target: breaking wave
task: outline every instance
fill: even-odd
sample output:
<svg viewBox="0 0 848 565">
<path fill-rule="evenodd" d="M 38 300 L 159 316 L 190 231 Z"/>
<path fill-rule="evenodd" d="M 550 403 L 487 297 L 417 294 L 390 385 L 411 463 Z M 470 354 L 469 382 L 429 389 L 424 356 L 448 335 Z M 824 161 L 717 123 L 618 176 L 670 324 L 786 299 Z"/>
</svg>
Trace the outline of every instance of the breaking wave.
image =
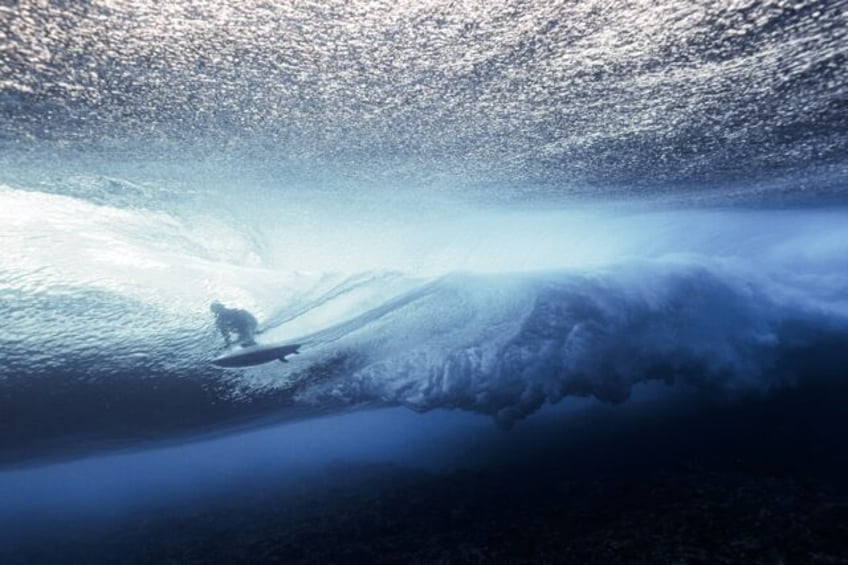
<svg viewBox="0 0 848 565">
<path fill-rule="evenodd" d="M 19 299 L 4 315 L 14 321 L 18 312 L 41 317 L 40 323 L 62 321 L 51 338 L 38 345 L 4 339 L 8 362 L 3 366 L 8 389 L 27 380 L 31 386 L 60 374 L 64 389 L 106 380 L 116 387 L 134 378 L 155 383 L 155 377 L 204 381 L 205 401 L 250 405 L 256 399 L 282 392 L 287 404 L 331 410 L 360 405 L 404 405 L 417 410 L 456 408 L 490 414 L 505 426 L 567 396 L 593 396 L 608 403 L 626 401 L 634 385 L 651 380 L 685 384 L 722 395 L 759 393 L 837 372 L 848 358 L 848 306 L 846 277 L 826 274 L 781 281 L 731 261 L 678 255 L 662 259 L 630 261 L 585 272 L 572 271 L 516 274 L 454 273 L 428 280 L 410 279 L 391 273 L 352 276 L 277 315 L 289 321 L 267 331 L 270 340 L 334 316 L 343 320 L 321 330 L 289 339 L 305 343 L 302 354 L 288 365 L 274 364 L 252 369 L 222 372 L 207 366 L 213 340 L 208 329 L 181 328 L 154 308 L 95 293 L 56 301 Z M 74 328 L 84 329 L 94 318 L 99 333 L 63 346 L 49 341 L 75 335 Z M 136 339 L 115 333 L 129 325 Z M 50 322 L 50 311 L 63 313 Z M 396 295 L 384 299 L 391 286 Z M 212 382 L 217 394 L 207 394 Z"/>
<path fill-rule="evenodd" d="M 256 210 L 227 208 L 228 217 L 256 219 L 246 227 L 188 205 L 171 211 L 93 203 L 70 196 L 9 188 L 0 191 L 6 235 L 0 270 L 0 314 L 7 324 L 0 338 L 0 459 L 10 461 L 55 445 L 75 450 L 74 441 L 119 443 L 162 438 L 264 418 L 287 419 L 370 406 L 406 406 L 419 411 L 448 408 L 488 414 L 507 427 L 544 406 L 570 396 L 591 396 L 606 402 L 625 402 L 635 385 L 656 379 L 722 396 L 758 394 L 823 378 L 837 378 L 848 357 L 848 234 L 842 210 L 802 211 L 541 212 L 458 211 L 435 222 L 393 207 L 393 219 L 371 223 L 348 208 L 312 210 L 301 209 L 299 223 L 267 221 Z M 263 342 L 302 343 L 301 354 L 287 362 L 239 370 L 221 370 L 208 364 L 222 347 L 207 309 L 214 298 L 252 310 L 264 324 Z"/>
<path fill-rule="evenodd" d="M 297 399 L 306 402 L 370 402 L 400 403 L 420 410 L 450 407 L 492 414 L 506 426 L 533 412 L 546 402 L 554 403 L 569 395 L 593 396 L 608 402 L 626 401 L 634 384 L 653 379 L 683 383 L 723 394 L 759 392 L 834 370 L 834 363 L 815 363 L 822 346 L 829 346 L 839 356 L 848 338 L 847 302 L 822 300 L 813 289 L 798 289 L 734 266 L 695 257 L 619 265 L 588 274 L 567 273 L 527 275 L 453 275 L 444 277 L 340 327 L 314 336 L 313 355 L 324 358 L 317 385 L 310 382 L 317 374 L 313 367 L 295 375 L 304 382 Z M 845 279 L 827 283 L 845 286 Z"/>
</svg>

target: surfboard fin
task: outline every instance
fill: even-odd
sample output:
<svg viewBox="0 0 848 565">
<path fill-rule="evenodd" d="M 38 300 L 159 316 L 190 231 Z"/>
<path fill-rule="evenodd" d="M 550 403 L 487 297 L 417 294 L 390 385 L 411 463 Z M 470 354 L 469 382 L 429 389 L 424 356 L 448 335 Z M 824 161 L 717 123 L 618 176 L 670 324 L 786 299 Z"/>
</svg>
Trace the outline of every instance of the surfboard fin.
<svg viewBox="0 0 848 565">
<path fill-rule="evenodd" d="M 288 362 L 286 358 L 286 356 L 293 354 L 299 354 L 299 346 L 297 346 L 294 350 L 286 353 L 278 358 L 279 362 Z"/>
</svg>

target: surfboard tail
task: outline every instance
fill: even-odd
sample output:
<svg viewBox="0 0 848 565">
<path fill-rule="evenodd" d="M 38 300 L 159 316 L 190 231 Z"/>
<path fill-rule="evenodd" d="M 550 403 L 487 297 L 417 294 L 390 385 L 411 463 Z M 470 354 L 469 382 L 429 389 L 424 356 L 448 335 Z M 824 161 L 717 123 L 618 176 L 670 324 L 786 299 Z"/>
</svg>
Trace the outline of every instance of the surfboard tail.
<svg viewBox="0 0 848 565">
<path fill-rule="evenodd" d="M 279 357 L 278 356 L 278 360 L 281 362 L 288 362 L 286 358 L 286 356 L 293 354 L 299 354 L 299 345 L 298 345 L 294 347 L 294 349 L 285 353 Z"/>
</svg>

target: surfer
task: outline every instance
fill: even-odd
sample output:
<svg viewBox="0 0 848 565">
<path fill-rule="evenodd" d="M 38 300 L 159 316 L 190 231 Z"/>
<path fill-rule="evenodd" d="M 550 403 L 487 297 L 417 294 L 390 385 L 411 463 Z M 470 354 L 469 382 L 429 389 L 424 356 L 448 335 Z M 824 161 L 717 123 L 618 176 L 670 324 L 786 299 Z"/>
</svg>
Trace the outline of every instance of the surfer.
<svg viewBox="0 0 848 565">
<path fill-rule="evenodd" d="M 237 343 L 244 347 L 248 346 L 257 345 L 254 337 L 257 332 L 257 327 L 258 323 L 255 317 L 247 311 L 242 309 L 233 309 L 227 308 L 219 302 L 215 301 L 210 305 L 210 310 L 215 316 L 215 322 L 217 327 L 223 336 L 228 347 L 232 344 L 231 333 L 237 334 Z"/>
</svg>

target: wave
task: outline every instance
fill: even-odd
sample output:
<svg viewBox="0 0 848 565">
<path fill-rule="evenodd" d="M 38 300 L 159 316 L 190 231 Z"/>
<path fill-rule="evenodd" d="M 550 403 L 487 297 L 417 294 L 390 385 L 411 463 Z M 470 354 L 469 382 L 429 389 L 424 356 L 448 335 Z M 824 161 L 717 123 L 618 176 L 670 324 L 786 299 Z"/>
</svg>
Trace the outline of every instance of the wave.
<svg viewBox="0 0 848 565">
<path fill-rule="evenodd" d="M 721 394 L 756 393 L 836 370 L 831 357 L 826 364 L 814 362 L 820 348 L 828 345 L 839 357 L 848 337 L 848 303 L 822 301 L 814 294 L 721 263 L 692 257 L 620 265 L 588 274 L 568 273 L 525 275 L 452 275 L 439 279 L 340 326 L 312 336 L 314 357 L 324 360 L 294 375 L 302 383 L 296 399 L 310 403 L 397 402 L 419 410 L 458 408 L 494 415 L 498 422 L 508 426 L 548 402 L 554 403 L 569 395 L 594 396 L 606 402 L 626 401 L 634 385 L 650 380 L 682 383 Z"/>
<path fill-rule="evenodd" d="M 220 371 L 207 365 L 215 339 L 210 332 L 183 327 L 154 308 L 100 293 L 61 297 L 53 301 L 19 296 L 4 313 L 13 326 L 32 316 L 55 331 L 40 342 L 4 337 L 2 447 L 7 461 L 59 444 L 74 448 L 104 440 L 111 444 L 180 434 L 262 417 L 295 418 L 364 406 L 404 405 L 420 412 L 444 407 L 488 414 L 504 427 L 568 396 L 591 396 L 614 403 L 626 401 L 635 385 L 655 379 L 725 396 L 758 394 L 820 378 L 837 378 L 848 357 L 848 306 L 845 275 L 804 276 L 802 285 L 755 272 L 734 261 L 681 256 L 653 260 L 630 261 L 586 272 L 573 271 L 514 274 L 455 273 L 426 280 L 370 273 L 325 286 L 309 308 L 303 303 L 293 317 L 316 325 L 334 315 L 342 321 L 295 339 L 305 343 L 302 354 L 287 365 L 273 364 L 241 371 Z M 95 318 L 102 333 L 62 343 Z M 290 322 L 267 329 L 268 339 L 278 339 L 296 323 Z M 396 294 L 383 300 L 390 287 Z"/>
<path fill-rule="evenodd" d="M 87 201 L 74 196 L 6 188 L 0 190 L 4 253 L 0 259 L 0 358 L 0 460 L 9 462 L 59 448 L 72 450 L 97 444 L 118 445 L 271 419 L 290 418 L 367 406 L 400 405 L 421 411 L 450 407 L 489 415 L 507 428 L 545 405 L 570 396 L 591 396 L 606 402 L 624 402 L 636 384 L 659 379 L 718 395 L 758 394 L 820 378 L 840 377 L 848 338 L 848 237 L 843 210 L 793 211 L 670 211 L 653 213 L 463 210 L 434 222 L 383 203 L 368 216 L 321 205 L 279 222 L 280 201 L 260 215 L 249 201 L 234 216 L 186 205 L 176 211 Z M 264 324 L 263 341 L 304 343 L 301 354 L 288 364 L 275 363 L 238 371 L 223 371 L 208 364 L 222 347 L 207 309 L 214 298 L 252 310 Z M 240 219 L 253 218 L 243 230 Z"/>
</svg>

